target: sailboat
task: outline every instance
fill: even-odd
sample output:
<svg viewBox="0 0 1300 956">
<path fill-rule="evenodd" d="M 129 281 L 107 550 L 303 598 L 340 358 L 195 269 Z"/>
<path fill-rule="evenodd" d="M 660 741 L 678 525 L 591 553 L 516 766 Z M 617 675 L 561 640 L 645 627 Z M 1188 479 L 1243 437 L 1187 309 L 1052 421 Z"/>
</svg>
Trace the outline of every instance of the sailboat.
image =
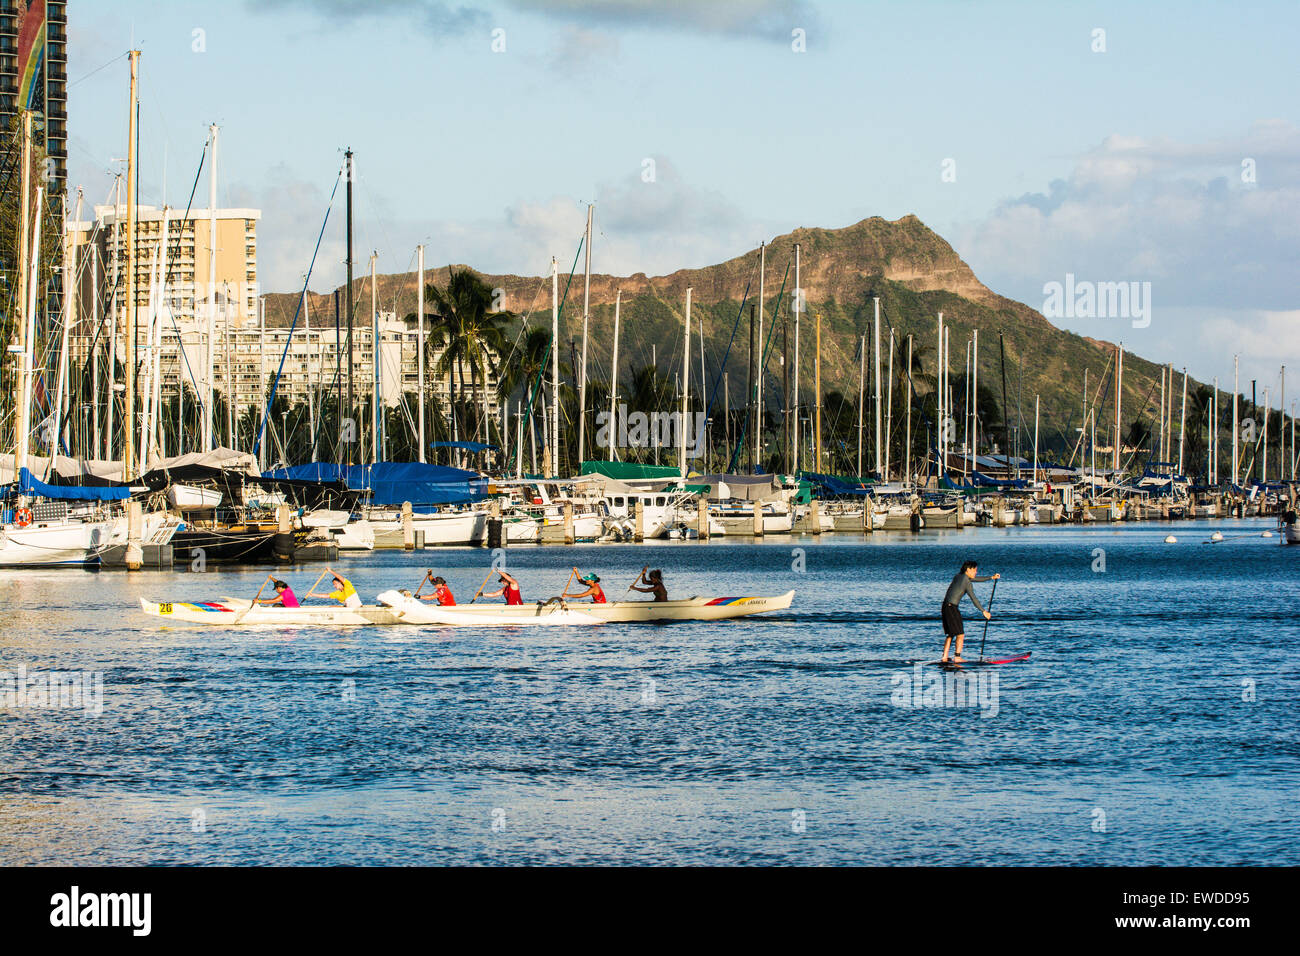
<svg viewBox="0 0 1300 956">
<path fill-rule="evenodd" d="M 0 523 L 0 567 L 45 567 L 96 563 L 110 546 L 127 543 L 126 517 L 109 514 L 110 503 L 130 496 L 127 488 L 53 486 L 35 477 L 31 466 L 47 465 L 43 472 L 48 480 L 54 473 L 54 458 L 45 463 L 30 455 L 36 358 L 36 325 L 44 187 L 38 186 L 32 196 L 32 115 L 24 110 L 22 117 L 21 195 L 19 209 L 19 315 L 16 341 L 6 351 L 17 364 L 15 444 L 11 462 L 0 461 L 0 476 L 9 487 Z M 53 398 L 56 409 L 48 426 L 38 429 L 47 438 L 52 452 L 57 451 L 59 439 L 58 423 L 67 377 L 61 374 L 58 392 Z M 64 315 L 62 334 L 66 336 L 72 316 Z"/>
</svg>

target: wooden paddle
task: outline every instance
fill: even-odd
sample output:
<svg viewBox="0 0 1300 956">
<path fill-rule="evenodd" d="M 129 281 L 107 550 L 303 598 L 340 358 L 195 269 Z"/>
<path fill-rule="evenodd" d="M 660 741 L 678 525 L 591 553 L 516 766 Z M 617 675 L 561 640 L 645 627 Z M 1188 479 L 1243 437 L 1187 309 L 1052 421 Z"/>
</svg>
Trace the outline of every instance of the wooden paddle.
<svg viewBox="0 0 1300 956">
<path fill-rule="evenodd" d="M 627 588 L 627 592 L 631 592 L 637 583 L 643 579 L 645 574 L 648 569 L 646 565 L 638 576 Z"/>
<path fill-rule="evenodd" d="M 428 569 L 420 585 L 414 594 L 414 597 L 418 598 L 423 588 L 423 584 L 428 582 L 432 575 L 431 569 Z"/>
<path fill-rule="evenodd" d="M 267 583 L 273 580 L 273 575 L 268 574 L 249 606 L 242 611 L 238 613 L 236 619 L 231 623 L 236 624 L 240 623 L 247 614 L 257 603 L 259 598 Z"/>
<path fill-rule="evenodd" d="M 482 583 L 469 603 L 472 604 L 482 592 L 488 581 L 495 572 L 494 570 L 490 570 L 488 574 L 484 579 Z"/>
<path fill-rule="evenodd" d="M 328 569 L 322 573 L 304 595 L 304 598 L 310 597 L 314 591 L 315 588 L 326 575 L 330 573 Z"/>
</svg>

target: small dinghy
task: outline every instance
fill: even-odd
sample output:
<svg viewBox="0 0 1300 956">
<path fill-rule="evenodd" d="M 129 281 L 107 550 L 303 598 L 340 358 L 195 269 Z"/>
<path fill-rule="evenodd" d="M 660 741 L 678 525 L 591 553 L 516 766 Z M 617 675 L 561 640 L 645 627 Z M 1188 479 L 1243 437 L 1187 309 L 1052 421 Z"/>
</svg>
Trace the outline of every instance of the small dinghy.
<svg viewBox="0 0 1300 956">
<path fill-rule="evenodd" d="M 378 603 L 392 611 L 402 623 L 422 625 L 463 626 L 569 626 L 602 624 L 603 620 L 559 602 L 552 602 L 511 606 L 510 611 L 519 613 L 492 613 L 493 608 L 483 605 L 475 606 L 472 612 L 466 607 L 445 607 L 424 602 L 404 591 L 390 590 L 377 595 Z"/>
</svg>

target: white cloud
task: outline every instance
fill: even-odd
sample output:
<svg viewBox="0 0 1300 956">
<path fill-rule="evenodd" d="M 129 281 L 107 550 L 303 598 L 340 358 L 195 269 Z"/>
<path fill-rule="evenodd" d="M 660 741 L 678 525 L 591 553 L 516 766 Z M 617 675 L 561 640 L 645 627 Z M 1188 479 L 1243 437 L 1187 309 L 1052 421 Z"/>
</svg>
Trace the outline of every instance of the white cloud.
<svg viewBox="0 0 1300 956">
<path fill-rule="evenodd" d="M 655 275 L 724 261 L 755 245 L 776 226 L 749 218 L 722 194 L 690 185 L 668 158 L 656 157 L 654 182 L 644 182 L 639 171 L 596 187 L 592 269 L 603 274 L 629 275 L 639 272 Z M 567 273 L 585 228 L 586 197 L 556 196 L 546 199 L 519 199 L 503 207 L 497 215 L 474 220 L 421 220 L 388 207 L 375 214 L 363 172 L 359 176 L 355 256 L 364 265 L 371 245 L 379 245 L 381 273 L 405 272 L 416 244 L 424 242 L 430 267 L 462 262 L 487 273 L 537 275 L 548 273 L 550 256 L 556 256 Z M 255 190 L 231 186 L 230 202 L 262 209 L 259 231 L 259 271 L 266 291 L 289 292 L 301 287 L 329 197 L 330 183 L 306 184 L 286 166 L 269 171 L 266 186 Z M 343 199 L 339 193 L 310 285 L 316 291 L 332 288 L 344 280 Z"/>
<path fill-rule="evenodd" d="M 1225 308 L 1286 309 L 1295 303 L 1294 268 L 1300 260 L 1300 128 L 1286 122 L 1261 122 L 1236 140 L 1194 144 L 1113 136 L 1079 159 L 1068 179 L 1053 182 L 1046 192 L 1024 195 L 1000 204 L 985 220 L 959 229 L 954 243 L 983 280 L 1004 293 L 1036 305 L 1044 282 L 1060 279 L 1067 271 L 1087 280 L 1152 280 L 1158 299 L 1167 306 L 1217 305 Z M 1252 160 L 1255 182 L 1243 182 L 1243 160 Z"/>
</svg>

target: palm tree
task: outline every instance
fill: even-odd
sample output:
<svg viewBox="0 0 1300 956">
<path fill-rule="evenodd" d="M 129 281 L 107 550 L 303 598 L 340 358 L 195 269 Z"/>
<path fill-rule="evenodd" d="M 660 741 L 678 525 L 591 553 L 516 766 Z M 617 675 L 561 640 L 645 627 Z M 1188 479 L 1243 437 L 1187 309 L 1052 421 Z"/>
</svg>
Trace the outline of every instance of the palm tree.
<svg viewBox="0 0 1300 956">
<path fill-rule="evenodd" d="M 447 377 L 450 383 L 450 401 L 453 432 L 461 440 L 470 432 L 468 411 L 470 406 L 464 401 L 465 371 L 468 366 L 472 387 L 471 396 L 477 394 L 480 401 L 480 413 L 474 422 L 473 435 L 486 430 L 485 438 L 491 439 L 487 410 L 488 402 L 486 383 L 489 377 L 499 373 L 500 358 L 507 348 L 504 326 L 517 316 L 510 311 L 493 311 L 494 290 L 477 275 L 468 270 L 457 270 L 449 266 L 447 285 L 442 289 L 431 283 L 426 286 L 426 295 L 434 310 L 430 332 L 426 339 L 428 358 L 435 359 L 434 370 L 437 375 Z M 407 320 L 419 318 L 413 315 Z"/>
<path fill-rule="evenodd" d="M 529 416 L 526 424 L 533 461 L 533 470 L 536 471 L 536 449 L 538 433 L 538 422 L 546 422 L 546 391 L 539 384 L 549 366 L 551 337 L 550 331 L 544 327 L 525 328 L 522 336 L 501 374 L 500 382 L 502 395 L 510 395 L 520 390 L 520 401 L 527 403 Z M 522 449 L 517 449 L 516 454 L 522 455 Z"/>
</svg>

